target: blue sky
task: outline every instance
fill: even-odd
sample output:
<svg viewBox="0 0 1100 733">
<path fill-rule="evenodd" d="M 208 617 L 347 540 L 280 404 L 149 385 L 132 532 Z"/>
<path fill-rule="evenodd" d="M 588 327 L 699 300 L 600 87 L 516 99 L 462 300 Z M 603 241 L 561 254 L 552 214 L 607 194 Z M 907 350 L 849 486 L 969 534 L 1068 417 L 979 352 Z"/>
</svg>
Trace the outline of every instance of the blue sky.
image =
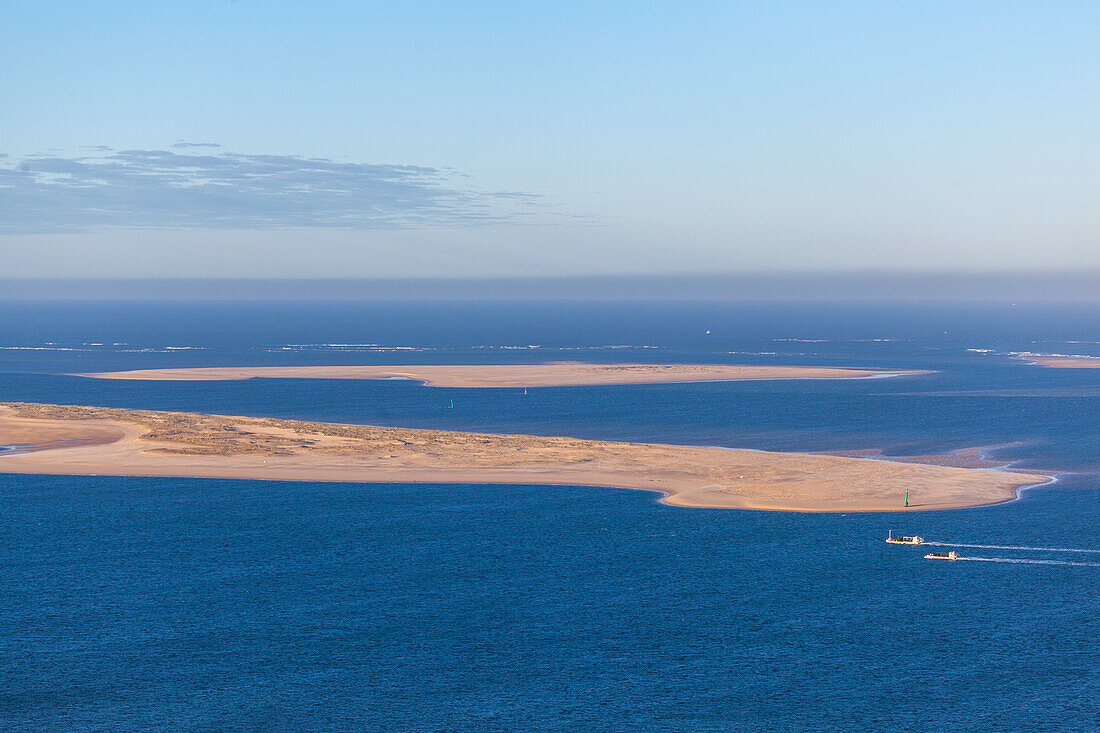
<svg viewBox="0 0 1100 733">
<path fill-rule="evenodd" d="M 177 3 L 9 2 L 0 30 L 0 252 L 10 276 L 468 276 L 875 269 L 1075 269 L 1100 267 L 1100 4 L 1063 2 L 288 3 L 239 1 Z"/>
</svg>

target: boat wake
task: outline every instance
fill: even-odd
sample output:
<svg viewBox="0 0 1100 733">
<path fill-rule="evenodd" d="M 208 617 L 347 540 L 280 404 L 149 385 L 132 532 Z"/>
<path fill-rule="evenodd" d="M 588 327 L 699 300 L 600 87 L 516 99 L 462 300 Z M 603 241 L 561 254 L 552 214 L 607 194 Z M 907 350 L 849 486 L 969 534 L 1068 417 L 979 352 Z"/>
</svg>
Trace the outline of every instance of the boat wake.
<svg viewBox="0 0 1100 733">
<path fill-rule="evenodd" d="M 1021 558 L 979 557 L 973 557 L 959 556 L 953 559 L 959 561 L 973 561 L 1018 564 L 1034 564 L 1045 565 L 1068 566 L 1100 567 L 1100 562 L 1080 562 L 1057 560 L 1031 559 Z"/>
<path fill-rule="evenodd" d="M 1062 548 L 1058 547 L 1012 546 L 970 544 L 939 542 L 923 540 L 920 544 L 933 546 L 966 548 L 979 549 L 989 549 L 1046 552 L 1087 553 L 1100 554 L 1100 549 Z"/>
</svg>

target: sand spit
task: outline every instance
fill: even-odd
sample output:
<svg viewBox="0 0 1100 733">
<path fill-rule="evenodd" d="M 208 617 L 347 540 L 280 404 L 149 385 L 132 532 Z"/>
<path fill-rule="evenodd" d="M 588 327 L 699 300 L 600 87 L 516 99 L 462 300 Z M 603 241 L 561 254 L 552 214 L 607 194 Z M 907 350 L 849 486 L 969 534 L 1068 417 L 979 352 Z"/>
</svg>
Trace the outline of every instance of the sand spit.
<svg viewBox="0 0 1100 733">
<path fill-rule="evenodd" d="M 321 379 L 381 379 L 404 378 L 420 381 L 435 387 L 514 388 L 563 386 L 582 386 L 762 379 L 835 379 L 922 373 L 915 371 L 894 371 L 806 366 L 730 365 L 712 364 L 596 364 L 576 362 L 553 362 L 544 364 L 335 366 L 265 367 L 215 367 L 141 370 L 91 373 L 76 375 L 105 379 L 185 381 L 240 380 L 255 378 Z"/>
<path fill-rule="evenodd" d="M 462 483 L 614 486 L 663 492 L 667 503 L 682 506 L 803 511 L 899 511 L 907 488 L 912 509 L 942 509 L 991 504 L 1014 499 L 1018 487 L 1048 482 L 1049 478 L 1031 474 L 912 464 L 836 456 L 584 440 L 566 437 L 503 435 L 379 427 L 288 420 L 22 403 L 0 403 L 0 445 L 54 443 L 32 452 L 0 454 L 0 472 L 84 475 L 170 476 L 315 481 Z"/>
</svg>

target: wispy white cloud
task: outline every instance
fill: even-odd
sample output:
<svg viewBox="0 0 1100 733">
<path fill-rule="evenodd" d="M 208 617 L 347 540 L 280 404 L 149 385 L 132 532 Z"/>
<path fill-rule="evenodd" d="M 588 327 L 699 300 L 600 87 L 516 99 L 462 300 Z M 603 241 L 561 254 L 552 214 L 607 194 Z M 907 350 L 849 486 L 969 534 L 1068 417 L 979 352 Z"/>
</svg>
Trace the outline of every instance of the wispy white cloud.
<svg viewBox="0 0 1100 733">
<path fill-rule="evenodd" d="M 173 148 L 180 148 L 184 149 L 191 148 L 222 148 L 223 146 L 217 143 L 200 143 L 184 141 L 180 141 L 170 146 Z"/>
<path fill-rule="evenodd" d="M 358 229 L 404 228 L 423 225 L 460 224 L 514 220 L 525 216 L 536 198 L 524 193 L 477 191 L 457 173 L 431 167 L 338 162 L 327 159 L 280 155 L 246 155 L 220 151 L 198 152 L 197 148 L 214 148 L 213 144 L 180 142 L 172 147 L 190 151 L 183 153 L 161 150 L 103 150 L 96 154 L 68 157 L 53 154 L 4 159 L 0 164 L 0 233 L 39 233 L 94 230 L 109 227 L 199 229 L 265 229 L 307 227 Z"/>
</svg>

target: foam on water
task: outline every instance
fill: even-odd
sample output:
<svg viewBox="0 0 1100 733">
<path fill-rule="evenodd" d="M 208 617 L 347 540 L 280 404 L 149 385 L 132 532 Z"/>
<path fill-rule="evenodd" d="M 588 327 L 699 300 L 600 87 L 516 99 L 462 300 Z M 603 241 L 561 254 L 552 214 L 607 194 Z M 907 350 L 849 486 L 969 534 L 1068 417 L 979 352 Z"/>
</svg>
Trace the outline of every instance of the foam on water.
<svg viewBox="0 0 1100 733">
<path fill-rule="evenodd" d="M 947 547 L 957 547 L 977 549 L 988 549 L 1047 552 L 1090 553 L 1100 553 L 1100 549 L 1071 548 L 1055 547 L 1025 546 L 1015 546 L 972 544 L 940 542 L 930 541 L 923 541 L 922 544 L 927 545 Z"/>
<path fill-rule="evenodd" d="M 1030 564 L 1043 565 L 1066 566 L 1100 567 L 1100 563 L 1088 562 L 1078 562 L 1066 561 L 1023 558 L 981 557 L 967 557 L 961 556 L 954 559 L 958 561 L 972 561 L 1002 563 L 1015 564 Z"/>
</svg>

